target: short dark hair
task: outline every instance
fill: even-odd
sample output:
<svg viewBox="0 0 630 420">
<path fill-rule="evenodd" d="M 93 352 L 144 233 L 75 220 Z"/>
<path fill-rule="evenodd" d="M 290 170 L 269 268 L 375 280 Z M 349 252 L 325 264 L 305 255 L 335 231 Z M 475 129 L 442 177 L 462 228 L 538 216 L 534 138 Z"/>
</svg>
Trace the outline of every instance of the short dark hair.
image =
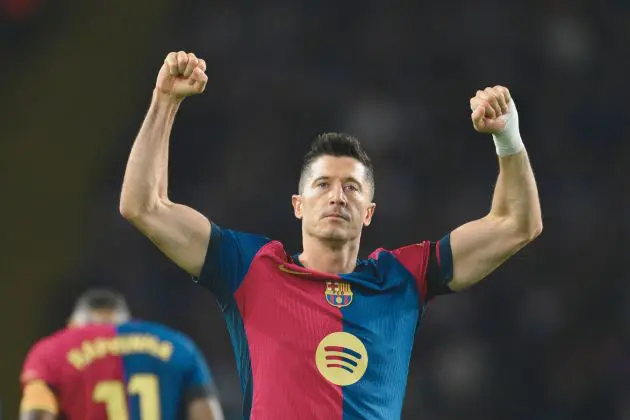
<svg viewBox="0 0 630 420">
<path fill-rule="evenodd" d="M 126 300 L 123 295 L 110 289 L 104 288 L 93 288 L 80 295 L 75 304 L 75 310 L 81 309 L 84 310 L 107 310 L 128 312 L 128 308 Z"/>
<path fill-rule="evenodd" d="M 300 175 L 299 188 L 299 193 L 303 192 L 305 180 L 313 162 L 322 156 L 349 157 L 353 158 L 363 164 L 366 170 L 366 177 L 372 188 L 372 193 L 374 190 L 374 170 L 372 162 L 370 158 L 362 147 L 359 141 L 356 137 L 343 133 L 330 132 L 318 135 L 311 145 L 310 149 L 304 157 Z"/>
</svg>

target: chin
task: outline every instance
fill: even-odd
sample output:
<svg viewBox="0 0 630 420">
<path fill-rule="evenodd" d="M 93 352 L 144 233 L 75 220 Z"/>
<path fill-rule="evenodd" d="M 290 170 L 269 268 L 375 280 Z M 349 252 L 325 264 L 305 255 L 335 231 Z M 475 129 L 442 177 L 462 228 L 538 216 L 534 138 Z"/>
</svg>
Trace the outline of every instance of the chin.
<svg viewBox="0 0 630 420">
<path fill-rule="evenodd" d="M 345 242 L 351 239 L 352 235 L 348 230 L 341 227 L 335 226 L 328 226 L 320 231 L 318 236 L 322 239 L 328 241 L 341 242 Z"/>
</svg>

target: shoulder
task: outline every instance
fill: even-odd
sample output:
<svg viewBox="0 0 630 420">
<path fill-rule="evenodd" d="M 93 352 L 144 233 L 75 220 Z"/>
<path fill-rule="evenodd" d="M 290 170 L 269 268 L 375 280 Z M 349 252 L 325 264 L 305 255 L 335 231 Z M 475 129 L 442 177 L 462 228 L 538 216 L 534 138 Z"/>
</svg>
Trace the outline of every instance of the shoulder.
<svg viewBox="0 0 630 420">
<path fill-rule="evenodd" d="M 253 233 L 227 228 L 223 228 L 213 223 L 211 238 L 208 251 L 206 255 L 206 264 L 213 267 L 221 267 L 225 264 L 249 265 L 256 257 L 267 255 L 279 255 L 284 253 L 284 247 L 282 243 L 262 234 Z"/>
<path fill-rule="evenodd" d="M 38 339 L 29 349 L 27 355 L 27 361 L 32 359 L 36 357 L 39 358 L 49 354 L 51 350 L 59 340 L 59 333 L 55 333 L 48 336 Z"/>
<path fill-rule="evenodd" d="M 247 246 L 252 246 L 261 247 L 273 240 L 266 235 L 222 227 L 211 221 L 211 246 L 213 241 L 221 243 L 224 242 L 232 242 L 241 244 Z"/>
<path fill-rule="evenodd" d="M 172 343 L 175 349 L 183 349 L 187 351 L 195 350 L 196 346 L 195 342 L 190 337 L 184 333 L 171 327 L 159 323 L 141 320 L 134 320 L 120 325 L 119 329 L 121 333 L 130 332 L 140 333 L 153 335 L 159 339 Z"/>
<path fill-rule="evenodd" d="M 427 241 L 420 242 L 406 245 L 394 249 L 378 248 L 369 255 L 368 260 L 379 262 L 381 262 L 396 260 L 404 264 L 411 259 L 413 260 L 424 257 L 429 255 L 431 242 Z"/>
<path fill-rule="evenodd" d="M 269 237 L 262 234 L 252 233 L 221 227 L 213 223 L 210 245 L 206 258 L 207 265 L 216 268 L 226 268 L 226 264 L 238 266 L 241 265 L 249 266 L 253 261 L 261 257 L 266 257 L 273 256 L 286 261 L 290 259 L 282 242 L 274 240 Z"/>
<path fill-rule="evenodd" d="M 157 336 L 163 338 L 173 338 L 180 334 L 178 331 L 166 325 L 160 323 L 138 319 L 133 319 L 118 325 L 118 330 L 120 334 L 135 333 L 148 334 Z"/>
<path fill-rule="evenodd" d="M 222 308 L 231 303 L 233 296 L 245 280 L 252 272 L 262 270 L 269 266 L 269 261 L 281 260 L 278 264 L 288 261 L 288 257 L 283 245 L 279 241 L 275 241 L 264 235 L 243 232 L 231 229 L 222 228 L 213 223 L 212 228 L 212 234 L 200 276 L 192 279 L 212 291 L 218 299 Z"/>
<path fill-rule="evenodd" d="M 66 328 L 56 331 L 49 335 L 41 338 L 34 343 L 29 350 L 29 355 L 48 356 L 52 355 L 70 341 L 72 336 L 76 334 L 77 329 L 69 328 Z"/>
<path fill-rule="evenodd" d="M 370 254 L 369 259 L 376 267 L 381 274 L 392 272 L 399 273 L 401 269 L 408 273 L 413 277 L 423 293 L 425 289 L 424 280 L 425 280 L 431 251 L 431 242 L 427 241 L 423 241 L 391 249 L 379 248 Z"/>
<path fill-rule="evenodd" d="M 63 352 L 65 345 L 65 338 L 68 334 L 67 329 L 64 329 L 42 338 L 35 342 L 30 348 L 24 361 L 20 379 L 23 384 L 33 380 L 41 379 L 49 382 L 52 380 L 54 368 L 59 364 L 58 358 Z"/>
</svg>

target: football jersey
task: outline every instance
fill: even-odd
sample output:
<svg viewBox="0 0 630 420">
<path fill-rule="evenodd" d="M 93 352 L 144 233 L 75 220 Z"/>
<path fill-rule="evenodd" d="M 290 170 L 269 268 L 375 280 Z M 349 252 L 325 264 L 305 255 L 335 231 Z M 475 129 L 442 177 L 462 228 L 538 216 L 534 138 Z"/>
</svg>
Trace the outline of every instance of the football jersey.
<svg viewBox="0 0 630 420">
<path fill-rule="evenodd" d="M 200 352 L 191 340 L 182 334 L 158 324 L 141 321 L 132 321 L 122 324 L 103 324 L 67 328 L 41 340 L 34 345 L 27 356 L 21 376 L 23 386 L 30 381 L 43 380 L 55 394 L 58 404 L 60 418 L 71 420 L 164 420 L 185 418 L 186 402 L 192 399 L 214 394 L 214 387 L 210 372 Z"/>
<path fill-rule="evenodd" d="M 302 419 L 343 420 L 356 419 L 400 419 L 415 331 L 427 303 L 434 295 L 450 291 L 446 285 L 452 274 L 452 260 L 449 235 L 435 244 L 427 241 L 392 250 L 378 249 L 366 259 L 358 260 L 353 273 L 338 275 L 320 272 L 302 266 L 297 256 L 288 254 L 281 243 L 261 236 L 222 228 L 213 223 L 209 245 L 201 275 L 196 281 L 214 292 L 225 317 L 234 350 L 244 398 L 244 418 L 253 420 Z"/>
</svg>

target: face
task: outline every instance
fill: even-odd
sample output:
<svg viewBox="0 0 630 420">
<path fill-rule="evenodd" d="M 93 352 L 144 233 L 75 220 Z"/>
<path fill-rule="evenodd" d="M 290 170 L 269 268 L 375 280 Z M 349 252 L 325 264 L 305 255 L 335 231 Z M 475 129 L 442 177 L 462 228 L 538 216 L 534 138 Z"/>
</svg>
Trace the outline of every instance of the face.
<svg viewBox="0 0 630 420">
<path fill-rule="evenodd" d="M 295 217 L 302 220 L 304 233 L 324 240 L 338 242 L 347 242 L 360 237 L 362 227 L 370 224 L 375 208 L 375 204 L 371 202 L 372 194 L 372 187 L 366 179 L 366 169 L 359 161 L 350 157 L 339 157 L 323 155 L 313 162 L 304 182 L 302 194 L 292 196 Z"/>
</svg>

